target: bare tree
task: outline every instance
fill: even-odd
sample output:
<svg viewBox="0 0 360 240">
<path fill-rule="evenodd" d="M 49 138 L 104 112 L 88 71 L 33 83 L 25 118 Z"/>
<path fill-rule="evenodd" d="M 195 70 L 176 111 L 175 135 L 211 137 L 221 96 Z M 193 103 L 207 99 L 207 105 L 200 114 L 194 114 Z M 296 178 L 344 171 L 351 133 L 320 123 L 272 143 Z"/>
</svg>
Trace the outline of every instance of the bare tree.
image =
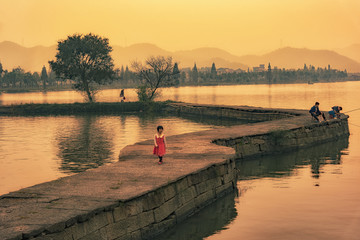
<svg viewBox="0 0 360 240">
<path fill-rule="evenodd" d="M 137 61 L 132 62 L 131 66 L 134 69 L 142 84 L 138 89 L 138 96 L 140 101 L 152 101 L 156 96 L 157 90 L 161 87 L 170 86 L 174 85 L 174 80 L 172 76 L 180 73 L 174 70 L 174 66 L 172 57 L 156 56 L 150 56 L 145 60 L 145 64 Z"/>
</svg>

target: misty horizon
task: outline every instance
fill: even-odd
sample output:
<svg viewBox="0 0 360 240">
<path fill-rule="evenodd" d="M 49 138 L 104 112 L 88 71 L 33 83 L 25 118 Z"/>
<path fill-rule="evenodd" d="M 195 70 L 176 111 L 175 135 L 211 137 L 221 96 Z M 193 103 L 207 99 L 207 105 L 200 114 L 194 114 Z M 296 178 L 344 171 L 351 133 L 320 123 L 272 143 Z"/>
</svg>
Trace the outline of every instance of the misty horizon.
<svg viewBox="0 0 360 240">
<path fill-rule="evenodd" d="M 66 38 L 68 34 L 93 32 L 111 39 L 112 45 L 127 46 L 144 42 L 152 43 L 170 51 L 177 51 L 202 47 L 210 47 L 221 48 L 236 55 L 259 54 L 287 46 L 298 48 L 321 49 L 328 49 L 345 48 L 360 41 L 360 21 L 358 14 L 360 7 L 360 2 L 355 0 L 339 1 L 311 0 L 295 1 L 276 0 L 272 1 L 258 0 L 254 1 L 246 0 L 242 1 L 230 0 L 209 2 L 204 0 L 193 1 L 185 0 L 180 3 L 156 0 L 150 2 L 142 0 L 124 1 L 107 0 L 102 2 L 81 0 L 74 2 L 69 0 L 59 1 L 50 1 L 38 0 L 30 1 L 17 0 L 2 2 L 0 12 L 0 42 L 7 40 L 29 47 L 38 45 L 49 46 L 56 44 L 57 40 Z"/>
<path fill-rule="evenodd" d="M 306 46 L 298 46 L 286 45 L 282 46 L 272 49 L 264 50 L 260 52 L 255 52 L 240 54 L 235 53 L 233 50 L 216 46 L 201 46 L 192 48 L 184 49 L 168 49 L 156 43 L 142 41 L 126 45 L 121 45 L 120 43 L 116 43 L 112 44 L 109 38 L 110 45 L 114 47 L 118 47 L 127 48 L 135 46 L 144 45 L 153 46 L 165 50 L 169 52 L 176 52 L 189 51 L 201 49 L 220 49 L 227 52 L 237 56 L 256 55 L 261 55 L 281 49 L 288 48 L 304 49 L 313 50 L 325 50 L 336 51 L 356 46 L 360 46 L 360 43 L 356 42 L 345 46 L 340 46 L 332 48 L 314 48 Z M 31 46 L 24 44 L 15 41 L 7 40 L 0 41 L 0 44 L 8 42 L 9 43 L 18 45 L 22 47 L 31 49 L 32 48 L 43 47 L 48 48 L 56 46 L 58 41 L 66 39 L 66 38 L 60 39 L 53 44 L 47 45 L 43 44 L 31 45 Z M 97 33 L 92 33 L 95 34 Z M 102 36 L 105 37 L 107 36 Z"/>
<path fill-rule="evenodd" d="M 210 67 L 213 62 L 218 67 L 225 68 L 246 70 L 262 64 L 266 64 L 270 63 L 278 68 L 293 69 L 303 68 L 304 64 L 311 65 L 322 68 L 331 65 L 334 69 L 347 70 L 350 72 L 360 72 L 360 44 L 347 48 L 336 51 L 323 49 L 321 50 L 316 50 L 305 48 L 300 48 L 286 47 L 273 50 L 261 55 L 236 55 L 221 48 L 205 47 L 190 50 L 170 51 L 153 44 L 147 43 L 141 43 L 125 47 L 113 45 L 112 56 L 117 67 L 131 65 L 131 61 L 138 60 L 142 60 L 149 56 L 172 56 L 179 64 L 181 68 L 186 68 L 193 67 L 195 62 L 198 67 Z M 0 59 L 5 69 L 10 69 L 19 66 L 26 70 L 35 71 L 40 71 L 43 65 L 47 66 L 49 61 L 55 57 L 57 45 L 47 46 L 37 46 L 29 48 L 10 41 L 0 42 Z"/>
</svg>

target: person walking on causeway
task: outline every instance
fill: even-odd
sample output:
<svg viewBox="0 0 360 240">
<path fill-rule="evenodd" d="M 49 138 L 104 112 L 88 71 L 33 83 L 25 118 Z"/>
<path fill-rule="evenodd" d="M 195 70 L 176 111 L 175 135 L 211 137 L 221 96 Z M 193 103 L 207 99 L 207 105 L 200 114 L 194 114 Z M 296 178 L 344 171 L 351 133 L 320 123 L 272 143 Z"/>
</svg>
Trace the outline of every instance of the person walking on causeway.
<svg viewBox="0 0 360 240">
<path fill-rule="evenodd" d="M 165 155 L 166 151 L 166 143 L 165 136 L 163 133 L 164 130 L 162 126 L 158 126 L 157 128 L 157 132 L 154 137 L 154 145 L 153 154 L 158 156 L 159 160 L 158 164 L 161 165 L 163 162 L 163 156 Z"/>
</svg>

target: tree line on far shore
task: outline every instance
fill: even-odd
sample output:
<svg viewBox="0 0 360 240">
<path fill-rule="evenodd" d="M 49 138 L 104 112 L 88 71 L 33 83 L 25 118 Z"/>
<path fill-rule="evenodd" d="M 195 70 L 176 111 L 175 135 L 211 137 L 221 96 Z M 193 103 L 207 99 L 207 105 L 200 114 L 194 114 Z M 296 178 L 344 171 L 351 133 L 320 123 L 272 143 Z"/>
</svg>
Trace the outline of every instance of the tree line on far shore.
<svg viewBox="0 0 360 240">
<path fill-rule="evenodd" d="M 4 69 L 0 62 L 0 90 L 17 91 L 29 89 L 48 90 L 67 89 L 71 87 L 81 92 L 89 102 L 95 101 L 95 95 L 100 88 L 114 88 L 135 87 L 140 101 L 151 101 L 156 98 L 158 88 L 172 86 L 201 85 L 242 84 L 266 84 L 307 82 L 311 83 L 343 80 L 348 77 L 346 70 L 342 71 L 334 69 L 329 65 L 324 68 L 304 65 L 303 69 L 284 69 L 272 68 L 271 64 L 265 69 L 254 71 L 237 69 L 217 68 L 214 62 L 211 67 L 198 69 L 196 62 L 192 68 L 181 68 L 171 57 L 159 56 L 150 56 L 143 62 L 136 61 L 131 63 L 131 67 L 122 65 L 120 69 L 114 67 L 113 60 L 110 54 L 112 49 L 107 38 L 92 34 L 75 34 L 58 42 L 56 60 L 49 61 L 50 69 L 43 67 L 40 73 L 25 72 L 20 66 L 9 71 Z"/>
</svg>

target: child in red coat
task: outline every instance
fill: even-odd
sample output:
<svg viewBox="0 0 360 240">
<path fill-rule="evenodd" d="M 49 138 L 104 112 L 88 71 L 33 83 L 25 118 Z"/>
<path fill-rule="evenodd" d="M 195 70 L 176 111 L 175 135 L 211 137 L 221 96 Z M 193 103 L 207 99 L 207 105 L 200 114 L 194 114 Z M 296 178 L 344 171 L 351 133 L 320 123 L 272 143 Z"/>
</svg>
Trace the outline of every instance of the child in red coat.
<svg viewBox="0 0 360 240">
<path fill-rule="evenodd" d="M 158 165 L 162 164 L 163 156 L 165 155 L 166 151 L 166 142 L 165 137 L 163 133 L 164 130 L 162 126 L 158 126 L 157 128 L 157 132 L 154 137 L 154 145 L 153 154 L 158 156 L 159 160 Z"/>
</svg>

